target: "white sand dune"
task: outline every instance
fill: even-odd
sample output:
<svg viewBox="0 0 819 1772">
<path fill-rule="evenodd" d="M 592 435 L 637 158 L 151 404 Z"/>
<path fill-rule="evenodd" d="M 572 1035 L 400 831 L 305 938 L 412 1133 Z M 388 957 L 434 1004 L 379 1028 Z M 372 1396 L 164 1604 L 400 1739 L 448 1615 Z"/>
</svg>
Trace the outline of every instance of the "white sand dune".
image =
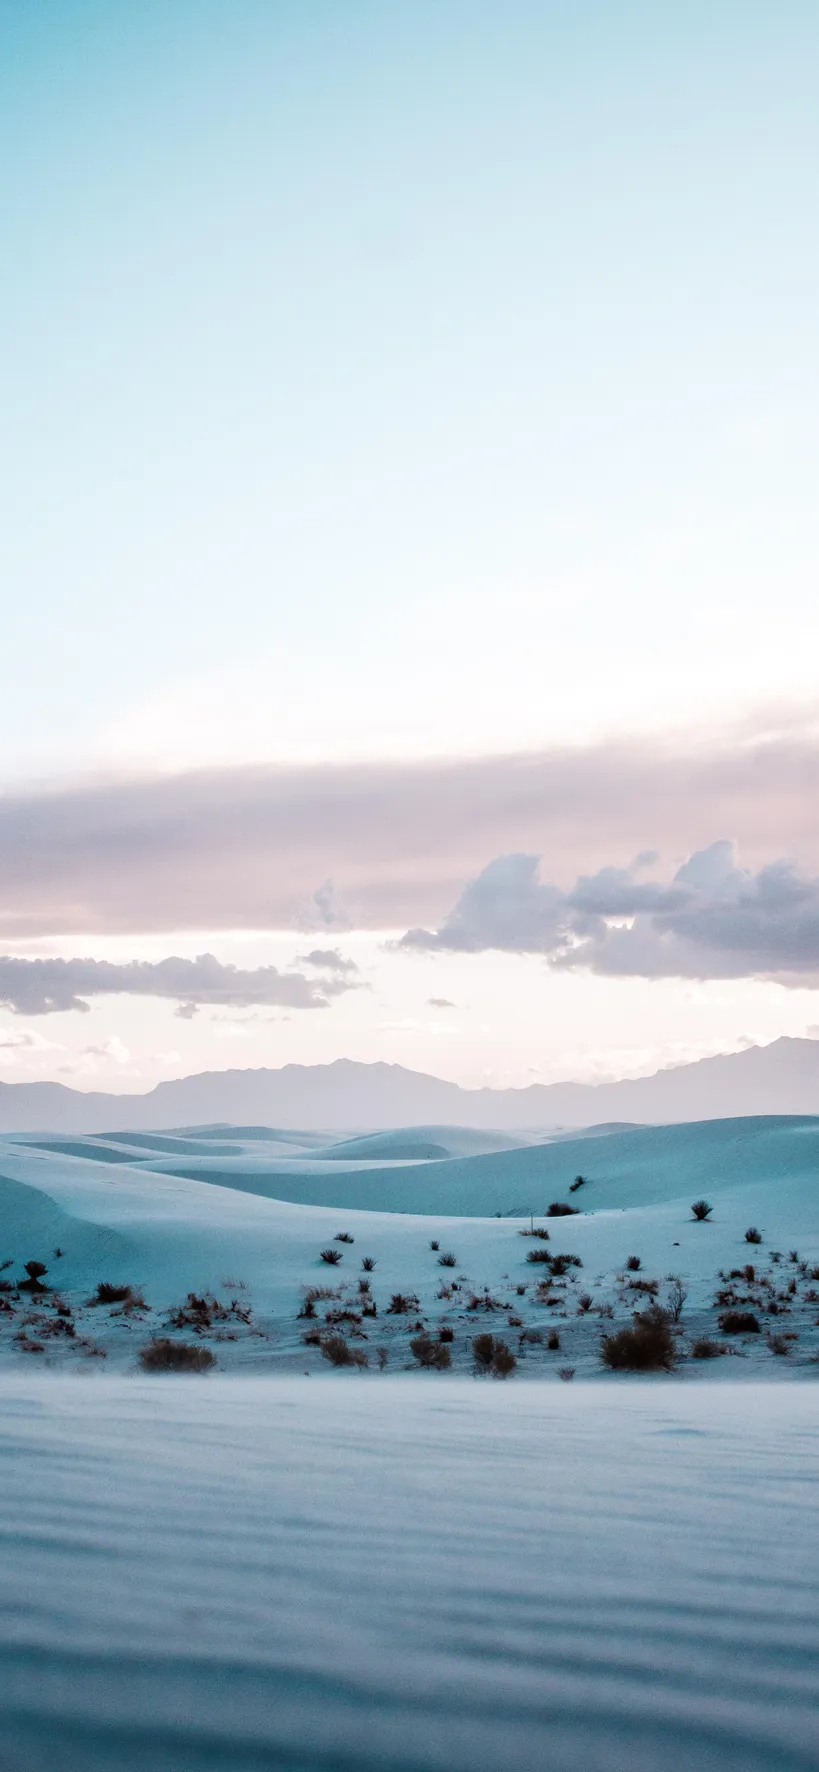
<svg viewBox="0 0 819 1772">
<path fill-rule="evenodd" d="M 396 1772 L 813 1772 L 817 1764 L 819 1544 L 815 1474 L 819 1440 L 815 1396 L 803 1388 L 638 1386 L 630 1392 L 463 1384 L 257 1380 L 40 1380 L 4 1377 L 0 1390 L 0 1468 L 5 1501 L 0 1606 L 0 1734 L 3 1765 L 24 1772 Z"/>
<path fill-rule="evenodd" d="M 138 1347 L 189 1291 L 240 1290 L 253 1311 L 254 1333 L 212 1344 L 222 1366 L 321 1368 L 321 1352 L 305 1347 L 298 1312 L 306 1287 L 324 1285 L 343 1294 L 338 1305 L 361 1310 L 358 1287 L 365 1255 L 376 1263 L 370 1278 L 378 1318 L 358 1325 L 362 1348 L 387 1347 L 392 1364 L 411 1362 L 407 1344 L 415 1321 L 452 1326 L 454 1370 L 469 1370 L 471 1339 L 481 1329 L 499 1330 L 518 1347 L 521 1375 L 552 1377 L 565 1360 L 585 1375 L 600 1373 L 600 1334 L 647 1301 L 637 1288 L 653 1278 L 665 1297 L 669 1275 L 679 1275 L 687 1290 L 684 1324 L 689 1339 L 716 1331 L 718 1274 L 753 1263 L 776 1283 L 777 1317 L 761 1324 L 795 1336 L 784 1357 L 773 1355 L 763 1334 L 730 1345 L 737 1358 L 709 1363 L 708 1374 L 816 1377 L 819 1329 L 813 1266 L 819 1263 L 819 1121 L 723 1122 L 616 1135 L 595 1141 L 586 1186 L 572 1197 L 589 1208 L 573 1217 L 548 1220 L 550 1253 L 573 1253 L 582 1264 L 560 1279 L 547 1309 L 536 1288 L 544 1270 L 530 1264 L 534 1243 L 520 1234 L 528 1220 L 465 1214 L 474 1199 L 543 1206 L 555 1194 L 565 1197 L 580 1146 L 545 1147 L 426 1164 L 346 1170 L 330 1162 L 326 1174 L 288 1175 L 289 1200 L 266 1197 L 265 1189 L 283 1185 L 248 1170 L 248 1151 L 234 1161 L 230 1187 L 205 1167 L 194 1176 L 162 1172 L 156 1153 L 147 1161 L 104 1162 L 21 1139 L 0 1143 L 1 1258 L 18 1281 L 29 1258 L 48 1263 L 47 1284 L 59 1288 L 112 1363 L 135 1367 Z M 141 1287 L 152 1313 L 131 1321 L 84 1307 L 100 1280 Z M 18 1299 L 11 1315 L 0 1316 L 0 1359 L 18 1365 L 31 1357 L 17 1340 L 24 1300 Z M 560 1356 L 519 1340 L 522 1332 L 560 1328 Z M 386 1312 L 393 1293 L 417 1296 L 417 1306 L 403 1318 Z M 707 1225 L 692 1221 L 690 1203 L 704 1192 L 714 1205 Z M 75 1356 L 69 1342 L 44 1348 L 43 1364 Z M 748 1247 L 744 1231 L 754 1223 L 764 1236 L 761 1248 Z M 333 1269 L 319 1258 L 329 1243 L 342 1255 Z M 304 1194 L 327 1191 L 332 1204 L 301 1203 Z M 643 1262 L 638 1276 L 623 1273 L 631 1254 Z M 368 1193 L 390 1209 L 365 1209 Z M 440 1256 L 452 1251 L 454 1267 L 441 1267 Z M 420 1214 L 426 1200 L 439 1209 Z M 795 1249 L 804 1268 L 789 1261 Z"/>
</svg>

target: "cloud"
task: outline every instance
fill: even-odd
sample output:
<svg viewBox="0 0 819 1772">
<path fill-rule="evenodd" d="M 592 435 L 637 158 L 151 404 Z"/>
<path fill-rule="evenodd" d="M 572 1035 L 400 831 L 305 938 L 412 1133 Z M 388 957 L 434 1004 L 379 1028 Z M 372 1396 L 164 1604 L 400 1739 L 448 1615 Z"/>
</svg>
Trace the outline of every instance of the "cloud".
<svg viewBox="0 0 819 1772">
<path fill-rule="evenodd" d="M 27 959 L 8 955 L 0 956 L 0 1002 L 19 1015 L 39 1015 L 68 1011 L 89 1012 L 88 998 L 123 994 L 161 998 L 178 1003 L 177 1015 L 188 1020 L 201 1005 L 235 1006 L 276 1005 L 307 1009 L 326 1007 L 330 999 L 355 986 L 337 967 L 327 976 L 309 980 L 296 971 L 282 972 L 269 965 L 246 971 L 220 962 L 207 952 L 193 960 L 172 956 L 157 962 L 136 961 L 120 964 L 92 959 Z"/>
<path fill-rule="evenodd" d="M 427 1000 L 428 1006 L 444 1009 L 452 1009 L 457 1006 L 448 999 L 440 997 L 431 997 Z"/>
<path fill-rule="evenodd" d="M 714 978 L 763 976 L 794 985 L 819 982 L 819 879 L 800 874 L 791 862 L 779 859 L 755 872 L 737 865 L 733 843 L 722 839 L 693 854 L 667 882 L 644 881 L 639 874 L 654 858 L 641 855 L 629 868 L 603 867 L 594 875 L 580 877 L 569 892 L 541 879 L 539 857 L 525 854 L 497 857 L 466 888 L 438 930 L 411 929 L 397 945 L 405 950 L 475 952 L 493 949 L 522 954 L 542 954 L 555 969 L 587 969 L 601 974 L 625 976 Z"/>
<path fill-rule="evenodd" d="M 61 935 L 297 928 L 331 931 L 437 926 L 464 879 L 476 876 L 486 855 L 549 853 L 551 874 L 563 884 L 652 846 L 674 856 L 701 849 L 715 830 L 732 830 L 752 867 L 786 853 L 819 870 L 819 830 L 813 813 L 819 776 L 819 738 L 807 727 L 772 736 L 744 731 L 705 745 L 696 733 L 672 743 L 655 739 L 492 757 L 409 763 L 238 767 L 65 783 L 46 789 L 24 788 L 0 795 L 0 940 L 27 940 Z"/>
<path fill-rule="evenodd" d="M 298 963 L 326 970 L 345 977 L 359 972 L 358 966 L 352 959 L 342 956 L 338 949 L 315 949 L 306 954 L 298 956 Z"/>
</svg>

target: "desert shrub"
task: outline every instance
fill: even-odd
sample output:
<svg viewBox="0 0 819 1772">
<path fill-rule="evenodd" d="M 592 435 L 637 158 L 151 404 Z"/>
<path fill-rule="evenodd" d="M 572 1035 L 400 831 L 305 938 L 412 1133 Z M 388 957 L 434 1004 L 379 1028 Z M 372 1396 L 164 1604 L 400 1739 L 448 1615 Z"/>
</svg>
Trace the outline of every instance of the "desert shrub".
<svg viewBox="0 0 819 1772">
<path fill-rule="evenodd" d="M 653 1298 L 657 1297 L 659 1290 L 659 1282 L 653 1279 L 644 1277 L 632 1278 L 628 1283 L 628 1287 L 631 1292 Z"/>
<path fill-rule="evenodd" d="M 577 1300 L 578 1306 L 578 1314 L 587 1314 L 592 1308 L 594 1301 L 592 1295 L 587 1292 L 584 1292 L 579 1295 Z"/>
<path fill-rule="evenodd" d="M 688 1291 L 678 1276 L 669 1276 L 669 1288 L 667 1302 L 667 1308 L 673 1323 L 680 1323 L 684 1306 L 688 1296 Z"/>
<path fill-rule="evenodd" d="M 351 1348 L 344 1337 L 339 1334 L 333 1334 L 322 1339 L 320 1346 L 322 1357 L 336 1367 L 349 1367 L 365 1368 L 369 1365 L 367 1355 L 363 1350 Z"/>
<path fill-rule="evenodd" d="M 632 1255 L 627 1259 L 626 1266 L 627 1270 L 631 1272 L 639 1272 L 642 1266 L 642 1262 L 640 1256 Z"/>
<path fill-rule="evenodd" d="M 762 1240 L 762 1234 L 756 1226 L 749 1226 L 744 1233 L 746 1242 L 755 1245 L 761 1244 Z"/>
<path fill-rule="evenodd" d="M 614 1311 L 612 1303 L 606 1300 L 601 1303 L 597 1306 L 597 1312 L 601 1318 L 612 1319 L 614 1315 Z"/>
<path fill-rule="evenodd" d="M 211 1328 L 214 1321 L 226 1321 L 231 1313 L 228 1308 L 209 1294 L 199 1295 L 192 1292 L 187 1295 L 186 1303 L 170 1313 L 168 1320 L 171 1326 L 177 1328 L 192 1328 L 199 1333 Z"/>
<path fill-rule="evenodd" d="M 454 1268 L 457 1264 L 456 1256 L 451 1252 L 444 1252 L 439 1256 L 438 1265 L 448 1268 Z"/>
<path fill-rule="evenodd" d="M 788 1257 L 789 1261 L 795 1264 L 799 1263 L 799 1254 L 797 1250 L 791 1250 Z"/>
<path fill-rule="evenodd" d="M 556 1277 L 563 1277 L 571 1267 L 582 1268 L 583 1264 L 579 1256 L 572 1254 L 560 1254 L 552 1257 L 552 1274 Z"/>
<path fill-rule="evenodd" d="M 361 1315 L 350 1308 L 341 1306 L 329 1309 L 325 1316 L 325 1324 L 333 1326 L 344 1324 L 348 1324 L 354 1327 L 359 1327 L 362 1319 Z"/>
<path fill-rule="evenodd" d="M 507 1379 L 516 1368 L 517 1361 L 515 1356 L 510 1349 L 505 1341 L 500 1340 L 496 1342 L 494 1355 L 491 1365 L 492 1376 L 501 1379 Z"/>
<path fill-rule="evenodd" d="M 572 1366 L 563 1366 L 557 1370 L 559 1379 L 564 1382 L 571 1382 L 575 1376 L 576 1368 Z"/>
<path fill-rule="evenodd" d="M 435 1239 L 434 1240 L 430 1240 L 429 1247 L 431 1251 L 436 1252 L 440 1249 L 440 1244 L 439 1240 Z"/>
<path fill-rule="evenodd" d="M 347 1232 L 337 1233 L 334 1240 L 343 1244 L 352 1245 L 354 1242 L 354 1237 Z"/>
<path fill-rule="evenodd" d="M 694 1220 L 698 1222 L 703 1222 L 707 1221 L 713 1210 L 712 1206 L 702 1198 L 692 1204 L 691 1210 Z"/>
<path fill-rule="evenodd" d="M 495 1347 L 495 1338 L 489 1333 L 484 1332 L 473 1338 L 472 1347 L 473 1358 L 477 1368 L 481 1371 L 488 1371 L 491 1365 Z"/>
<path fill-rule="evenodd" d="M 525 1296 L 526 1290 L 526 1284 L 518 1284 L 515 1288 L 516 1295 L 520 1297 Z"/>
<path fill-rule="evenodd" d="M 368 1278 L 358 1279 L 358 1292 L 363 1296 L 369 1296 L 371 1293 L 371 1283 Z"/>
<path fill-rule="evenodd" d="M 506 1378 L 515 1369 L 517 1362 L 507 1344 L 488 1333 L 483 1333 L 473 1339 L 472 1348 L 474 1363 L 479 1372 L 501 1378 Z"/>
<path fill-rule="evenodd" d="M 443 1343 L 452 1343 L 454 1340 L 454 1331 L 449 1325 L 443 1325 L 438 1330 L 439 1340 Z"/>
<path fill-rule="evenodd" d="M 28 1278 L 20 1283 L 19 1290 L 35 1293 L 44 1293 L 49 1289 L 42 1284 L 42 1279 L 48 1271 L 46 1265 L 41 1262 L 32 1260 L 25 1263 L 25 1270 Z"/>
<path fill-rule="evenodd" d="M 723 1313 L 719 1319 L 719 1326 L 724 1334 L 757 1334 L 761 1332 L 761 1326 L 757 1317 L 753 1312 L 730 1310 Z"/>
<path fill-rule="evenodd" d="M 374 1270 L 376 1263 L 374 1259 L 370 1257 L 365 1257 L 362 1261 L 362 1271 L 369 1273 Z"/>
<path fill-rule="evenodd" d="M 473 1293 L 469 1298 L 466 1308 L 468 1312 L 475 1312 L 479 1310 L 490 1311 L 499 1310 L 503 1308 L 501 1301 L 493 1297 L 486 1289 L 482 1294 Z"/>
<path fill-rule="evenodd" d="M 413 1294 L 406 1295 L 399 1293 L 393 1294 L 387 1309 L 387 1314 L 407 1314 L 419 1308 L 419 1298 Z"/>
<path fill-rule="evenodd" d="M 551 1202 L 548 1208 L 546 1216 L 552 1218 L 574 1215 L 578 1215 L 578 1210 L 566 1202 Z"/>
<path fill-rule="evenodd" d="M 721 1344 L 709 1337 L 699 1337 L 694 1342 L 692 1348 L 692 1357 L 699 1360 L 710 1359 L 723 1355 L 726 1349 Z"/>
<path fill-rule="evenodd" d="M 321 1330 L 316 1327 L 305 1332 L 302 1338 L 304 1345 L 321 1347 L 322 1337 Z"/>
<path fill-rule="evenodd" d="M 150 1372 L 203 1372 L 215 1366 L 215 1357 L 210 1350 L 199 1345 L 176 1342 L 166 1338 L 156 1338 L 140 1350 L 139 1359 L 143 1370 Z"/>
<path fill-rule="evenodd" d="M 89 1305 L 95 1306 L 100 1305 L 106 1305 L 124 1302 L 131 1299 L 134 1291 L 130 1285 L 122 1285 L 118 1286 L 107 1282 L 100 1282 L 97 1287 L 95 1295 L 89 1301 Z"/>
<path fill-rule="evenodd" d="M 315 1303 L 312 1297 L 308 1295 L 303 1301 L 298 1314 L 298 1319 L 310 1319 L 316 1317 Z"/>
<path fill-rule="evenodd" d="M 550 1241 L 549 1231 L 544 1227 L 531 1227 L 522 1230 L 518 1233 L 521 1237 L 538 1239 L 544 1241 Z"/>
<path fill-rule="evenodd" d="M 561 1345 L 560 1340 L 560 1335 L 556 1330 L 552 1330 L 548 1335 L 547 1346 L 550 1351 L 559 1351 Z"/>
<path fill-rule="evenodd" d="M 585 1184 L 585 1177 L 578 1175 L 570 1186 L 569 1191 L 570 1193 L 574 1193 Z"/>
<path fill-rule="evenodd" d="M 542 1345 L 543 1341 L 543 1331 L 537 1328 L 524 1328 L 519 1337 L 519 1344 L 522 1346 L 526 1344 L 538 1345 Z"/>
<path fill-rule="evenodd" d="M 672 1369 L 676 1361 L 676 1347 L 667 1312 L 652 1304 L 643 1314 L 635 1314 L 633 1325 L 602 1338 L 601 1355 L 603 1362 L 609 1369 L 639 1371 Z"/>
<path fill-rule="evenodd" d="M 451 1366 L 451 1355 L 449 1347 L 440 1341 L 436 1341 L 423 1331 L 410 1342 L 410 1351 L 418 1363 L 425 1369 L 438 1370 L 448 1370 Z"/>
<path fill-rule="evenodd" d="M 341 1262 L 342 1256 L 341 1251 L 330 1247 L 320 1251 L 320 1259 L 325 1263 L 329 1265 L 336 1265 Z"/>
<path fill-rule="evenodd" d="M 375 1350 L 379 1365 L 379 1370 L 383 1371 L 387 1366 L 389 1359 L 389 1349 L 385 1346 L 381 1345 Z"/>
<path fill-rule="evenodd" d="M 769 1332 L 766 1338 L 768 1347 L 772 1354 L 781 1357 L 789 1356 L 792 1351 L 792 1345 L 789 1338 L 782 1333 Z"/>
<path fill-rule="evenodd" d="M 756 1279 L 756 1270 L 754 1265 L 749 1263 L 745 1267 L 743 1271 L 743 1277 L 749 1284 L 753 1284 Z"/>
<path fill-rule="evenodd" d="M 527 1255 L 527 1263 L 535 1265 L 539 1264 L 551 1266 L 552 1258 L 548 1250 L 538 1248 L 530 1250 Z"/>
</svg>

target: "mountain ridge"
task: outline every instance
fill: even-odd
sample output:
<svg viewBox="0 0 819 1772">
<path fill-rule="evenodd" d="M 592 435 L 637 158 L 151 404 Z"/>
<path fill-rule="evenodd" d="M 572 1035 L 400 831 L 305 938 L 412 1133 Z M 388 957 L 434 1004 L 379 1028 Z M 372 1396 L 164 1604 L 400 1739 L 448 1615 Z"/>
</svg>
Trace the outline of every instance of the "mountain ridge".
<svg viewBox="0 0 819 1772">
<path fill-rule="evenodd" d="M 112 1132 L 118 1129 L 160 1130 L 183 1126 L 251 1123 L 343 1131 L 384 1130 L 414 1125 L 445 1124 L 504 1130 L 566 1129 L 624 1120 L 651 1125 L 761 1114 L 819 1114 L 819 1040 L 785 1036 L 771 1043 L 660 1070 L 647 1077 L 594 1084 L 574 1082 L 528 1085 L 519 1089 L 466 1089 L 440 1078 L 381 1061 L 369 1065 L 343 1058 L 324 1065 L 202 1072 L 162 1082 L 143 1094 L 85 1093 L 56 1082 L 0 1083 L 0 1131 Z"/>
</svg>

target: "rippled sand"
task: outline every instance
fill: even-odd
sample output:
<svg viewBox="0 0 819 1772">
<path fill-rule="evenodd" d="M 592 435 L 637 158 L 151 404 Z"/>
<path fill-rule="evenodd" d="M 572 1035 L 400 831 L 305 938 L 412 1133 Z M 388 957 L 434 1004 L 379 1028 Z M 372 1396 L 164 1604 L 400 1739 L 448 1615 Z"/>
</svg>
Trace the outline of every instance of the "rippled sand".
<svg viewBox="0 0 819 1772">
<path fill-rule="evenodd" d="M 664 1381 L 551 1389 L 423 1379 L 55 1379 L 4 1378 L 0 1398 L 3 1567 L 0 1633 L 0 1764 L 16 1771 L 255 1772 L 260 1768 L 473 1772 L 647 1772 L 802 1772 L 819 1764 L 819 1392 L 810 1387 L 673 1387 Z"/>
</svg>

